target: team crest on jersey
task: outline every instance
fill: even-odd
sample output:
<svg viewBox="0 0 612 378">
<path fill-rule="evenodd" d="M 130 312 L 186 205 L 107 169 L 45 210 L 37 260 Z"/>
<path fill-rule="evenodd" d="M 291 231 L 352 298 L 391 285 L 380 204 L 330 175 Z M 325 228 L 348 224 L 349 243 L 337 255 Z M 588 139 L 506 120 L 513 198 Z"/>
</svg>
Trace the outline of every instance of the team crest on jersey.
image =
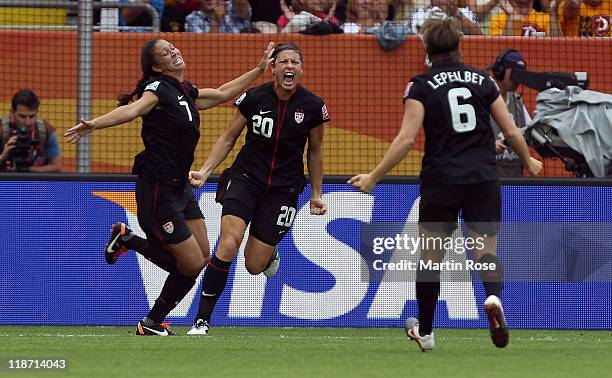
<svg viewBox="0 0 612 378">
<path fill-rule="evenodd" d="M 302 110 L 297 110 L 294 115 L 294 120 L 295 118 L 296 123 L 301 124 L 304 119 L 304 114 Z"/>
<path fill-rule="evenodd" d="M 172 234 L 174 230 L 174 226 L 172 222 L 171 221 L 166 223 L 163 226 L 164 231 L 169 234 Z"/>
</svg>

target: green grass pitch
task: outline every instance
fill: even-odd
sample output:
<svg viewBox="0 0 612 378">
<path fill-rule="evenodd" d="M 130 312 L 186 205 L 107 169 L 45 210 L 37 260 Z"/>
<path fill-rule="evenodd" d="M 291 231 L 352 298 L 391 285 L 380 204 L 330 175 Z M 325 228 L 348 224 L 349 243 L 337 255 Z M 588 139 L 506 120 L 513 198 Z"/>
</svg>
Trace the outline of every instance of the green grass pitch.
<svg viewBox="0 0 612 378">
<path fill-rule="evenodd" d="M 133 327 L 62 327 L 0 326 L 0 356 L 4 361 L 8 358 L 67 358 L 69 362 L 68 372 L 48 372 L 34 371 L 10 372 L 4 367 L 0 368 L 0 377 L 44 377 L 48 376 L 95 377 L 329 377 L 339 378 L 360 377 L 522 377 L 583 377 L 608 376 L 612 370 L 612 331 L 566 331 L 512 330 L 510 345 L 504 349 L 497 349 L 491 343 L 488 330 L 450 329 L 435 329 L 437 347 L 433 352 L 422 353 L 415 344 L 406 338 L 403 329 L 373 328 L 287 328 L 215 327 L 207 337 L 186 337 L 186 327 L 178 327 L 176 337 L 137 337 L 133 335 Z"/>
</svg>

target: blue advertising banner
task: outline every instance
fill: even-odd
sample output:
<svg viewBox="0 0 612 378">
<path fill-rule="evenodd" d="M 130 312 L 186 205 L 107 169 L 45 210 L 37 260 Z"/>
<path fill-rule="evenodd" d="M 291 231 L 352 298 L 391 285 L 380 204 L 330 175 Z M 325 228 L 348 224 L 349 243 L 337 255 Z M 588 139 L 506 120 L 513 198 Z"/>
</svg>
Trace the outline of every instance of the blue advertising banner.
<svg viewBox="0 0 612 378">
<path fill-rule="evenodd" d="M 293 227 L 280 244 L 281 268 L 275 277 L 252 276 L 245 270 L 242 252 L 233 264 L 226 289 L 218 302 L 212 320 L 215 325 L 370 327 L 401 327 L 405 318 L 417 314 L 414 280 L 409 268 L 400 276 L 394 263 L 406 256 L 414 260 L 418 254 L 409 254 L 397 247 L 375 251 L 374 244 L 399 235 L 417 238 L 418 184 L 381 184 L 370 194 L 358 193 L 346 184 L 324 184 L 324 197 L 330 211 L 324 216 L 309 215 L 309 188 L 301 195 Z M 167 274 L 132 251 L 113 265 L 105 264 L 103 252 L 112 222 L 123 221 L 142 236 L 137 220 L 133 182 L 120 182 L 0 181 L 0 253 L 2 257 L 0 288 L 0 324 L 65 325 L 134 325 L 152 307 Z M 503 218 L 498 241 L 498 253 L 505 266 L 508 279 L 501 297 L 511 328 L 612 329 L 612 188 L 604 186 L 516 186 L 503 186 Z M 448 276 L 444 272 L 435 327 L 485 327 L 487 323 L 482 308 L 484 294 L 477 272 L 462 271 Z M 213 250 L 219 238 L 221 207 L 213 201 L 216 184 L 210 183 L 195 194 L 206 218 L 209 239 Z M 170 315 L 169 320 L 178 326 L 191 324 L 196 311 L 201 282 L 200 276 L 196 286 Z M 470 258 L 455 247 L 447 256 L 463 264 Z"/>
</svg>

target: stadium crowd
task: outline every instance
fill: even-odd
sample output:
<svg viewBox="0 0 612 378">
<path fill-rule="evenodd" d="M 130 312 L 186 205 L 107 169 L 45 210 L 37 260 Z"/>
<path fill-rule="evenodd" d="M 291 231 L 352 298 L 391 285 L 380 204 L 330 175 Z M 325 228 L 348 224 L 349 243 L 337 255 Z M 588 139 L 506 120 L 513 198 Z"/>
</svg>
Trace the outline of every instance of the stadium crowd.
<svg viewBox="0 0 612 378">
<path fill-rule="evenodd" d="M 162 11 L 162 31 L 221 32 L 295 32 L 302 31 L 314 23 L 326 21 L 338 25 L 343 33 L 373 33 L 386 21 L 404 26 L 408 32 L 416 33 L 424 21 L 437 12 L 457 17 L 461 22 L 464 34 L 531 36 L 589 36 L 610 37 L 610 20 L 612 16 L 612 0 L 337 0 L 201 0 L 166 0 Z"/>
<path fill-rule="evenodd" d="M 391 22 L 404 28 L 406 34 L 417 33 L 425 20 L 442 12 L 461 20 L 463 34 L 523 36 L 553 36 L 611 37 L 610 22 L 612 18 L 612 0 L 335 0 L 135 0 L 121 0 L 127 2 L 149 3 L 160 14 L 161 30 L 166 32 L 231 33 L 259 32 L 264 33 L 282 33 L 303 32 L 314 24 L 323 23 L 331 24 L 330 28 L 315 27 L 311 34 L 322 34 L 334 32 L 371 34 L 376 32 L 383 24 Z M 137 32 L 144 26 L 151 26 L 151 18 L 144 9 L 126 8 L 120 11 L 116 22 L 121 26 L 134 28 Z M 96 11 L 96 22 L 100 22 L 100 11 Z"/>
</svg>

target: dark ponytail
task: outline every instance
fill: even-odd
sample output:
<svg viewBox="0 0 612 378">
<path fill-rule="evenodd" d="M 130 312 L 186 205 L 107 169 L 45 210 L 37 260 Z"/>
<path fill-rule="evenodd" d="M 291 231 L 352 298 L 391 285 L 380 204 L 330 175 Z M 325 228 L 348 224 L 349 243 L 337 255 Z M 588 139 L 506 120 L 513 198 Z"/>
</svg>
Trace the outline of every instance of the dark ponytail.
<svg viewBox="0 0 612 378">
<path fill-rule="evenodd" d="M 135 96 L 139 97 L 144 90 L 144 84 L 152 77 L 157 76 L 160 74 L 152 69 L 155 63 L 155 55 L 154 50 L 156 43 L 161 39 L 153 39 L 145 42 L 141 49 L 141 68 L 143 76 L 141 78 L 137 83 L 135 89 L 130 93 L 125 93 L 117 95 L 118 107 L 129 104 Z"/>
</svg>

